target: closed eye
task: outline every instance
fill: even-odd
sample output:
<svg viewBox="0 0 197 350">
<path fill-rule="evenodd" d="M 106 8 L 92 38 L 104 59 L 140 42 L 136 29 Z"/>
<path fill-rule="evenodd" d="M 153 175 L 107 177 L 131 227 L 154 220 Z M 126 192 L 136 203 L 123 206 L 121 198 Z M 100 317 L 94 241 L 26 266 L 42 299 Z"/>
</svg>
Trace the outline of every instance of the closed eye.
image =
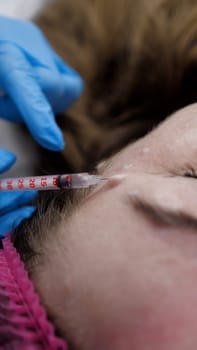
<svg viewBox="0 0 197 350">
<path fill-rule="evenodd" d="M 148 219 L 152 221 L 156 224 L 174 227 L 186 228 L 188 229 L 189 228 L 197 230 L 197 218 L 183 211 L 177 210 L 176 212 L 162 207 L 146 201 L 144 198 L 140 198 L 139 196 L 134 196 L 130 197 L 130 201 L 131 200 L 134 207 L 135 208 L 143 213 Z"/>
</svg>

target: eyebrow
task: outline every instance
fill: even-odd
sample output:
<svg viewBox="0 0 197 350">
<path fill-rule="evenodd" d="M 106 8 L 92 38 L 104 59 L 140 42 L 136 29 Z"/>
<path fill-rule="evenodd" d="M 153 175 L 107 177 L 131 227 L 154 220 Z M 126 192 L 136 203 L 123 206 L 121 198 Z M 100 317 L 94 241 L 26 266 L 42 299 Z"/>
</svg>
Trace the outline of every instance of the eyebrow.
<svg viewBox="0 0 197 350">
<path fill-rule="evenodd" d="M 197 230 L 197 218 L 183 211 L 177 210 L 178 211 L 173 211 L 164 208 L 158 205 L 148 202 L 142 198 L 136 196 L 130 198 L 134 207 L 143 213 L 148 219 L 152 221 L 156 224 L 170 226 L 170 227 L 174 227 L 189 228 Z"/>
</svg>

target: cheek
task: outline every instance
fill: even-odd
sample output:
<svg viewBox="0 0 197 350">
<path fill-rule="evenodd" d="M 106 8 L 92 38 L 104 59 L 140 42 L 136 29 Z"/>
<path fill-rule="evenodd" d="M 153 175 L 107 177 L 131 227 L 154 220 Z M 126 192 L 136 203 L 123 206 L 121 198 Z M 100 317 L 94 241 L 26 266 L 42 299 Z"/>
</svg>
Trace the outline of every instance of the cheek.
<svg viewBox="0 0 197 350">
<path fill-rule="evenodd" d="M 141 350 L 146 350 L 148 346 L 152 350 L 180 350 L 197 349 L 197 343 L 196 326 L 197 322 L 197 303 L 196 296 L 190 294 L 190 298 L 188 295 L 188 290 L 184 290 L 180 291 L 177 291 L 177 297 L 167 296 L 154 304 L 150 304 L 147 308 L 142 309 L 136 316 L 130 335 L 129 341 L 132 346 L 132 349 Z"/>
<path fill-rule="evenodd" d="M 168 283 L 164 283 L 166 277 L 161 275 L 164 280 L 159 283 L 155 283 L 147 279 L 146 285 L 137 286 L 138 293 L 135 293 L 135 285 L 131 293 L 132 303 L 128 302 L 125 307 L 124 303 L 126 296 L 122 294 L 122 309 L 114 316 L 112 324 L 106 322 L 106 326 L 103 336 L 99 337 L 103 342 L 101 349 L 120 350 L 174 350 L 193 350 L 197 349 L 197 334 L 196 330 L 197 326 L 197 283 L 196 278 L 191 269 L 187 275 L 186 270 L 172 273 L 169 270 Z M 182 282 L 180 279 L 180 272 L 182 277 Z"/>
</svg>

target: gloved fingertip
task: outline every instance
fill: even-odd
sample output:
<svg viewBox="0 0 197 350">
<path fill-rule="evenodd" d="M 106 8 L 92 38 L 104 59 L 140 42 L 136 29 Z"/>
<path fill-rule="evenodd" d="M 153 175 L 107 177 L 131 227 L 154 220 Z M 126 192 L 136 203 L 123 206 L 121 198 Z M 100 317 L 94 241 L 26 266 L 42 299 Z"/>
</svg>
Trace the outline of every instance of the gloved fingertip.
<svg viewBox="0 0 197 350">
<path fill-rule="evenodd" d="M 74 76 L 68 76 L 66 77 L 67 89 L 70 93 L 70 94 L 73 98 L 73 100 L 78 99 L 82 93 L 84 88 L 84 83 L 82 78 L 78 75 Z"/>
<path fill-rule="evenodd" d="M 34 190 L 30 190 L 32 191 L 28 191 L 18 192 L 19 195 L 21 194 L 21 196 L 19 196 L 18 200 L 18 203 L 21 204 L 21 202 L 24 206 L 24 203 L 30 202 L 36 198 L 38 194 L 38 191 Z"/>
<path fill-rule="evenodd" d="M 6 238 L 4 237 L 10 233 L 9 231 L 7 232 L 6 230 L 6 232 L 1 231 L 0 234 L 0 240 L 2 240 L 4 238 Z"/>
<path fill-rule="evenodd" d="M 65 145 L 64 139 L 62 133 L 58 127 L 59 126 L 54 125 L 54 127 L 47 131 L 47 133 L 41 137 L 38 141 L 43 147 L 48 149 L 52 151 L 60 151 L 64 149 Z"/>
<path fill-rule="evenodd" d="M 62 98 L 55 107 L 54 109 L 57 114 L 60 113 L 61 113 L 75 102 L 76 102 L 81 95 L 84 89 L 84 84 L 83 79 L 79 76 L 70 76 L 70 75 L 64 77 L 64 95 Z"/>
<path fill-rule="evenodd" d="M 6 237 L 5 236 L 6 234 L 13 231 L 23 220 L 28 218 L 32 216 L 36 210 L 36 207 L 31 206 L 27 206 L 15 210 L 2 216 L 0 216 L 0 238 Z"/>
<path fill-rule="evenodd" d="M 16 156 L 12 153 L 6 150 L 2 149 L 0 149 L 0 172 L 3 172 L 7 170 L 14 164 L 16 160 Z"/>
<path fill-rule="evenodd" d="M 65 144 L 62 132 L 61 131 L 57 125 L 55 129 L 54 127 L 54 133 L 52 138 L 51 143 L 52 148 L 50 148 L 54 151 L 60 151 L 64 149 Z"/>
<path fill-rule="evenodd" d="M 26 207 L 22 209 L 22 212 L 21 217 L 19 213 L 18 217 L 14 220 L 13 227 L 14 228 L 15 228 L 20 225 L 22 221 L 29 218 L 35 213 L 36 209 L 37 208 L 32 206 L 32 207 L 28 206 L 30 207 Z"/>
<path fill-rule="evenodd" d="M 79 73 L 72 68 L 67 66 L 67 75 L 68 73 L 70 77 L 76 78 L 82 80 L 82 79 Z"/>
</svg>

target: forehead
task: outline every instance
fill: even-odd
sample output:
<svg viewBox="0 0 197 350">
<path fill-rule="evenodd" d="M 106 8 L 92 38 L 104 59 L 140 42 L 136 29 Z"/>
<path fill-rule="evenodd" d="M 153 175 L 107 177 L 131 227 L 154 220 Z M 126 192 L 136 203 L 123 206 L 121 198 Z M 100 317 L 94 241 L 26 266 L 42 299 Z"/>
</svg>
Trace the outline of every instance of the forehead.
<svg viewBox="0 0 197 350">
<path fill-rule="evenodd" d="M 197 167 L 197 146 L 196 142 L 197 138 L 197 120 L 196 116 L 197 108 L 197 104 L 193 104 L 177 112 L 168 118 L 155 129 L 143 138 L 125 148 L 115 156 L 111 157 L 106 166 L 103 167 L 105 175 L 110 175 L 122 171 L 134 172 L 141 171 L 153 173 L 161 173 L 181 175 L 189 168 L 196 169 Z"/>
</svg>

